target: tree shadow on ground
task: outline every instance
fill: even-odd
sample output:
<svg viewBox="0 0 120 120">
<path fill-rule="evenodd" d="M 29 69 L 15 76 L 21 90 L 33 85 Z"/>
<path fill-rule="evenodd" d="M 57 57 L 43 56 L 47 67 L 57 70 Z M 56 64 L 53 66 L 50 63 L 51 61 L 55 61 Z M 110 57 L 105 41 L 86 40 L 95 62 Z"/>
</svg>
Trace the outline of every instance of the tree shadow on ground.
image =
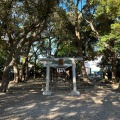
<svg viewBox="0 0 120 120">
<path fill-rule="evenodd" d="M 120 117 L 119 110 L 120 112 L 120 93 L 116 93 L 115 91 L 112 91 L 110 87 L 100 87 L 88 88 L 83 91 L 80 90 L 81 93 L 80 96 L 71 96 L 70 94 L 70 90 L 64 90 L 54 91 L 54 93 L 50 96 L 43 96 L 42 93 L 38 87 L 38 84 L 34 84 L 34 88 L 31 84 L 28 88 L 30 89 L 22 89 L 23 86 L 19 87 L 19 89 L 13 89 L 12 88 L 13 92 L 12 94 L 6 93 L 8 94 L 1 93 L 0 96 L 0 108 L 1 120 L 3 119 L 6 120 L 10 119 L 23 120 L 23 119 L 28 120 L 34 120 L 32 119 L 39 120 L 62 120 L 60 119 L 67 120 L 118 120 Z"/>
</svg>

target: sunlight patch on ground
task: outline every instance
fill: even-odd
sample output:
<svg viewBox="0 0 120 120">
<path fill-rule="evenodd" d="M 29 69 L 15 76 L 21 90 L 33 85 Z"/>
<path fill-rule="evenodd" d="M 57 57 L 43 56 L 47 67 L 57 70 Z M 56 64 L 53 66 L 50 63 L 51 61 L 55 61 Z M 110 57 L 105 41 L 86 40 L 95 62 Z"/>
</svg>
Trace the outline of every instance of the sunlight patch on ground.
<svg viewBox="0 0 120 120">
<path fill-rule="evenodd" d="M 104 96 L 105 94 L 101 92 L 95 94 L 99 96 Z"/>
<path fill-rule="evenodd" d="M 94 102 L 94 103 L 99 104 L 103 104 L 102 100 L 100 98 L 96 97 L 91 97 Z"/>
<path fill-rule="evenodd" d="M 46 116 L 43 115 L 38 118 L 42 120 L 44 117 L 44 119 L 47 118 L 45 119 L 49 118 L 50 120 L 54 119 L 57 120 L 64 119 L 62 118 L 64 115 L 64 118 L 72 117 L 76 115 L 78 113 L 76 112 L 71 112 L 66 114 L 61 112 L 52 112 L 51 114 L 47 114 Z"/>
<path fill-rule="evenodd" d="M 78 113 L 76 112 L 72 112 L 67 115 L 68 116 L 74 116 Z"/>
<path fill-rule="evenodd" d="M 54 112 L 50 114 L 45 115 L 47 116 L 42 115 L 40 118 L 40 120 L 44 119 L 45 118 L 49 118 L 50 120 L 54 119 L 59 116 L 63 116 L 63 114 L 62 113 Z M 57 119 L 56 118 L 56 120 L 57 120 Z"/>
<path fill-rule="evenodd" d="M 36 103 L 33 103 L 26 106 L 22 106 L 18 108 L 22 109 L 27 109 L 34 108 L 36 105 Z"/>
<path fill-rule="evenodd" d="M 6 95 L 6 93 L 1 93 L 0 91 L 0 95 Z"/>
<path fill-rule="evenodd" d="M 36 106 L 36 103 L 33 103 L 26 106 L 26 107 L 30 109 L 31 108 L 32 108 Z"/>
<path fill-rule="evenodd" d="M 120 106 L 120 102 L 116 101 L 112 102 L 112 105 L 118 106 L 119 107 Z"/>
<path fill-rule="evenodd" d="M 116 117 L 110 117 L 112 118 L 108 118 L 108 120 L 116 120 Z"/>
<path fill-rule="evenodd" d="M 54 107 L 56 108 L 53 108 L 49 111 L 54 112 L 60 109 L 59 108 L 59 107 Z"/>
<path fill-rule="evenodd" d="M 43 101 L 45 102 L 41 102 L 41 104 L 49 105 L 49 101 Z"/>
<path fill-rule="evenodd" d="M 39 93 L 35 90 L 30 90 L 31 93 Z"/>
<path fill-rule="evenodd" d="M 14 107 L 10 107 L 4 110 L 7 111 L 5 112 L 10 111 L 14 109 Z"/>
<path fill-rule="evenodd" d="M 119 84 L 113 84 L 112 87 L 114 89 L 118 89 L 119 88 Z"/>
</svg>

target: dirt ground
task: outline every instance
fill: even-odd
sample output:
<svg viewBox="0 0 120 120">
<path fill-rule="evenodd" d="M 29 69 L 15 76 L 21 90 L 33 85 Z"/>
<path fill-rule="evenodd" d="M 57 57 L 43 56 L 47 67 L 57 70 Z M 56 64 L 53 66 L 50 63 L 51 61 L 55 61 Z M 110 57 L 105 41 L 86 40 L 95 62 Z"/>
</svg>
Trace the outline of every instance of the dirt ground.
<svg viewBox="0 0 120 120">
<path fill-rule="evenodd" d="M 89 87 L 85 86 L 81 86 L 78 90 L 80 91 L 80 95 L 78 96 L 71 96 L 70 91 L 71 93 L 70 89 L 58 89 L 51 91 L 53 92 L 51 96 L 45 96 L 42 94 L 41 87 L 41 81 L 37 80 L 33 82 L 33 80 L 31 80 L 26 83 L 21 83 L 19 84 L 11 82 L 9 87 L 11 92 L 4 93 L 0 93 L 0 120 L 120 120 L 120 93 L 116 90 L 118 86 L 119 85 L 107 84 L 98 82 L 95 86 Z"/>
</svg>

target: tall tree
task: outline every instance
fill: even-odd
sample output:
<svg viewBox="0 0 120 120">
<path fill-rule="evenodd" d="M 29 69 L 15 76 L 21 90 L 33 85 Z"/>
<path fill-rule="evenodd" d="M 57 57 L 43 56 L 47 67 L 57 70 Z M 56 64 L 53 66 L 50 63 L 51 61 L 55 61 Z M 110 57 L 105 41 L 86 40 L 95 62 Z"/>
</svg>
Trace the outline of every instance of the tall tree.
<svg viewBox="0 0 120 120">
<path fill-rule="evenodd" d="M 83 51 L 82 47 L 83 47 L 80 33 L 79 29 L 80 31 L 79 26 L 79 13 L 78 15 L 79 11 L 78 13 L 78 7 L 80 0 L 77 0 L 75 7 L 74 13 L 75 15 L 75 34 L 77 39 L 78 47 L 78 52 L 79 56 L 83 58 Z M 86 70 L 84 63 L 84 59 L 82 62 L 81 60 L 81 66 L 82 68 L 81 69 L 83 77 L 83 79 L 85 82 L 89 82 L 88 81 Z"/>
<path fill-rule="evenodd" d="M 88 84 L 89 81 L 87 77 L 87 73 L 86 72 L 84 61 L 85 60 L 83 54 L 83 50 L 84 52 L 83 47 L 84 49 L 83 45 L 83 41 L 81 40 L 84 40 L 80 38 L 82 38 L 81 35 L 81 30 L 82 32 L 81 27 L 82 29 L 81 23 L 82 19 L 81 19 L 82 17 L 80 12 L 81 8 L 80 9 L 81 2 L 80 4 L 81 0 L 75 0 L 77 1 L 71 0 L 66 0 L 65 3 L 65 7 L 63 6 L 62 5 L 63 9 L 66 9 L 66 17 L 64 17 L 65 20 L 64 21 L 66 22 L 65 26 L 67 30 L 68 31 L 69 31 L 69 37 L 70 37 L 69 39 L 73 38 L 72 39 L 72 40 L 74 44 L 77 49 L 77 53 L 78 55 L 76 56 L 82 57 L 84 59 L 83 61 L 81 61 L 81 68 L 82 66 L 81 70 L 83 77 L 84 82 L 87 82 Z M 72 37 L 71 38 L 70 36 L 72 33 Z M 67 15 L 68 14 L 70 15 Z"/>
<path fill-rule="evenodd" d="M 112 67 L 112 79 L 115 83 L 116 79 L 116 61 L 117 57 L 120 53 L 118 51 L 120 48 L 119 43 L 120 43 L 119 39 L 120 35 L 118 31 L 120 31 L 120 1 L 116 0 L 108 0 L 94 1 L 90 0 L 92 1 L 91 2 L 89 1 L 88 4 L 89 8 L 93 7 L 90 5 L 91 3 L 92 2 L 92 5 L 94 5 L 94 12 L 93 17 L 95 19 L 87 20 L 86 18 L 86 20 L 89 24 L 91 28 L 95 34 L 98 40 L 98 45 L 101 52 L 102 50 L 102 55 L 104 52 L 105 51 L 109 51 L 110 56 L 110 60 Z"/>
<path fill-rule="evenodd" d="M 28 1 L 24 0 L 20 2 L 19 2 L 16 0 L 11 0 L 7 1 L 1 0 L 0 3 L 0 10 L 1 8 L 0 15 L 0 20 L 3 27 L 2 32 L 5 37 L 2 40 L 6 41 L 7 45 L 8 43 L 9 52 L 8 56 L 4 69 L 4 71 L 2 79 L 2 83 L 0 89 L 0 91 L 6 92 L 9 82 L 9 77 L 8 79 L 10 69 L 15 63 L 16 62 L 21 50 L 24 45 L 28 44 L 29 41 L 33 42 L 36 40 L 35 38 L 40 35 L 40 34 L 46 27 L 47 20 L 50 15 L 54 11 L 54 7 L 57 3 L 58 1 L 51 0 L 51 1 L 46 0 L 42 1 L 36 0 L 30 0 Z"/>
</svg>

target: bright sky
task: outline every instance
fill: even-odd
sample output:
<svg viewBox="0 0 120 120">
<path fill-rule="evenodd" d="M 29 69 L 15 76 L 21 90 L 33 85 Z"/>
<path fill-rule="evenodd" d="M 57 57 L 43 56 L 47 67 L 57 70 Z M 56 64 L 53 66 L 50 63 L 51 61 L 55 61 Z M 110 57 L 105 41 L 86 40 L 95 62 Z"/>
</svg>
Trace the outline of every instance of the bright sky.
<svg viewBox="0 0 120 120">
<path fill-rule="evenodd" d="M 99 64 L 97 63 L 100 63 L 102 57 L 98 57 L 98 59 L 93 61 L 89 61 L 85 62 L 85 66 L 91 68 L 91 71 L 100 71 L 100 67 L 96 66 Z"/>
<path fill-rule="evenodd" d="M 82 0 L 79 2 L 78 9 L 81 10 L 83 6 L 84 4 L 85 6 L 86 1 L 87 0 Z M 58 5 L 64 9 L 68 8 L 65 6 L 65 4 L 60 3 L 60 5 Z M 74 0 L 74 3 L 78 2 L 76 1 L 78 0 Z"/>
</svg>

